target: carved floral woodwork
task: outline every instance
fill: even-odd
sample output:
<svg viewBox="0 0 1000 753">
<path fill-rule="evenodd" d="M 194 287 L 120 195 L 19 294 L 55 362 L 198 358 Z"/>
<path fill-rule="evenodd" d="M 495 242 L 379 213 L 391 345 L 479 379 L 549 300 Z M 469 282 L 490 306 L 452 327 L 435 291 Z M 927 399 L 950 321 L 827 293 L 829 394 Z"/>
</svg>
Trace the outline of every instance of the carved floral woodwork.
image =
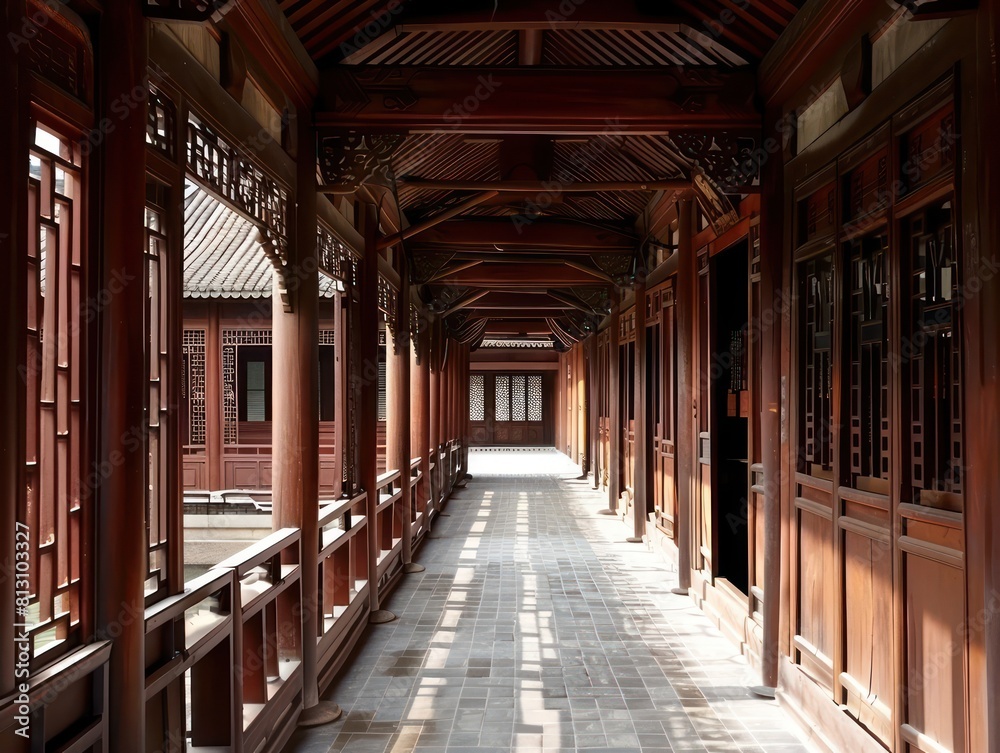
<svg viewBox="0 0 1000 753">
<path fill-rule="evenodd" d="M 369 134 L 348 133 L 322 136 L 319 143 L 319 162 L 324 181 L 328 184 L 348 190 L 353 190 L 366 183 L 388 186 L 393 185 L 394 175 L 392 164 L 392 156 L 404 139 L 403 134 L 395 133 Z"/>
</svg>

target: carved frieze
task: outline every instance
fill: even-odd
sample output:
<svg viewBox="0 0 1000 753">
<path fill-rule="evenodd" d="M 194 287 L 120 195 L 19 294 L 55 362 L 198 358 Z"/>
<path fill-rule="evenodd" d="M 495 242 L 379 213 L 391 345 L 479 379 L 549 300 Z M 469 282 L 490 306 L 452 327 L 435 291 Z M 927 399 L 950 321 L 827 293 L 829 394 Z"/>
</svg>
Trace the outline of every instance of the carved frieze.
<svg viewBox="0 0 1000 753">
<path fill-rule="evenodd" d="M 366 183 L 391 186 L 394 179 L 392 156 L 404 139 L 404 135 L 399 133 L 364 134 L 347 133 L 321 136 L 319 146 L 319 162 L 324 181 L 328 184 L 346 189 L 355 189 Z"/>
</svg>

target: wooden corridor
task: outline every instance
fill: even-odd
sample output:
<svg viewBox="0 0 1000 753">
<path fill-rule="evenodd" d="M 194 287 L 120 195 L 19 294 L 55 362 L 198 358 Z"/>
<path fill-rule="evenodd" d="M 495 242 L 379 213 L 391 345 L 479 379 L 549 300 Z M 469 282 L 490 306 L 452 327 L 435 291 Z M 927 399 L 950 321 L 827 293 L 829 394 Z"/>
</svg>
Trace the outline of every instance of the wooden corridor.
<svg viewBox="0 0 1000 753">
<path fill-rule="evenodd" d="M 0 16 L 0 395 L 0 750 L 4 753 L 279 753 L 300 729 L 329 724 L 356 699 L 324 694 L 351 681 L 344 669 L 395 615 L 453 597 L 422 565 L 478 568 L 476 552 L 430 535 L 463 527 L 492 554 L 529 536 L 527 554 L 556 569 L 544 597 L 556 612 L 555 575 L 573 575 L 559 615 L 585 630 L 574 608 L 598 589 L 619 636 L 635 629 L 682 658 L 650 672 L 667 696 L 686 684 L 663 670 L 693 671 L 673 633 L 692 603 L 752 668 L 725 697 L 774 699 L 828 753 L 1000 753 L 1000 499 L 1000 0 L 6 0 Z M 471 531 L 490 491 L 532 494 L 529 481 L 469 479 L 471 451 L 512 455 L 551 445 L 581 478 L 550 483 L 526 532 L 509 514 L 495 530 Z M 649 596 L 622 562 L 654 552 L 676 572 L 676 594 Z M 561 676 L 567 691 L 594 657 L 565 655 L 566 667 L 538 666 L 545 715 L 545 678 Z M 186 554 L 212 529 L 241 543 L 204 563 Z M 602 674 L 626 699 L 643 664 L 633 656 Z M 601 717 L 602 733 L 647 734 L 673 707 L 661 719 Z M 695 679 L 734 747 L 768 745 L 726 722 Z M 683 711 L 694 746 L 718 742 Z M 531 547 L 534 524 L 565 557 Z M 627 543 L 601 544 L 600 532 L 625 527 Z M 453 495 L 463 514 L 441 515 Z"/>
<path fill-rule="evenodd" d="M 676 752 L 807 753 L 790 720 L 776 703 L 751 694 L 754 672 L 739 653 L 685 597 L 670 593 L 677 584 L 676 571 L 657 553 L 625 543 L 627 529 L 618 519 L 597 515 L 603 498 L 579 477 L 581 469 L 555 450 L 469 453 L 473 482 L 452 497 L 421 557 L 428 570 L 406 581 L 386 603 L 400 618 L 373 631 L 328 694 L 346 705 L 343 722 L 297 733 L 284 753 L 446 753 L 473 750 L 478 753 L 569 752 L 665 753 Z"/>
</svg>

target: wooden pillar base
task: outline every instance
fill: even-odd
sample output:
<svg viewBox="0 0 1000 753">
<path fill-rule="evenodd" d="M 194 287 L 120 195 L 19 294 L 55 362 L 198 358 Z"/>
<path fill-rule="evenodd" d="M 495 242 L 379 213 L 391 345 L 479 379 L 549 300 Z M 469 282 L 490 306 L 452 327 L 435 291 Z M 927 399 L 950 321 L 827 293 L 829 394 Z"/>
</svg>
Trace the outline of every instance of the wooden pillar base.
<svg viewBox="0 0 1000 753">
<path fill-rule="evenodd" d="M 677 595 L 684 596 L 689 596 L 690 594 L 689 589 L 685 587 L 680 586 L 670 589 L 670 593 Z"/>
<path fill-rule="evenodd" d="M 426 571 L 426 567 L 417 563 L 411 562 L 403 565 L 403 573 L 410 574 L 424 572 Z"/>
<path fill-rule="evenodd" d="M 342 709 L 338 704 L 328 701 L 321 701 L 309 708 L 303 709 L 299 717 L 298 724 L 299 727 L 313 727 L 320 726 L 334 722 L 342 716 Z"/>
<path fill-rule="evenodd" d="M 611 516 L 616 516 L 618 512 L 614 509 L 610 508 L 604 508 L 600 510 L 599 509 L 598 514 L 602 515 Z"/>
<path fill-rule="evenodd" d="M 776 696 L 776 688 L 762 685 L 760 686 L 751 686 L 749 689 L 753 694 L 759 697 L 770 699 L 774 699 Z"/>
<path fill-rule="evenodd" d="M 383 624 L 391 622 L 396 619 L 396 615 L 391 611 L 383 609 L 379 609 L 370 613 L 369 618 L 369 624 Z"/>
<path fill-rule="evenodd" d="M 626 543 L 643 543 L 646 539 L 643 537 L 630 536 L 626 538 Z"/>
</svg>

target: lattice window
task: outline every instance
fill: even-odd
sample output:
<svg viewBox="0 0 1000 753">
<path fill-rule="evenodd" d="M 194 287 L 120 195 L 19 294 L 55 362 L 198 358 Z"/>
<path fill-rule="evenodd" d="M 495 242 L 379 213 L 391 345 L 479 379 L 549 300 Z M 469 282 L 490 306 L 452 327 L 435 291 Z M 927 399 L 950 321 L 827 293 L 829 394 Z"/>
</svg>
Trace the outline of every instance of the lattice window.
<svg viewBox="0 0 1000 753">
<path fill-rule="evenodd" d="M 543 394 L 542 375 L 529 375 L 528 380 L 527 403 L 527 420 L 533 422 L 539 422 L 543 420 Z"/>
<path fill-rule="evenodd" d="M 209 127 L 197 119 L 194 115 L 190 115 L 187 127 L 188 140 L 187 157 L 188 167 L 201 182 L 264 225 L 282 261 L 286 260 L 289 193 L 284 187 L 227 143 Z"/>
<path fill-rule="evenodd" d="M 168 192 L 165 186 L 147 177 L 145 218 L 146 236 L 145 264 L 146 268 L 148 401 L 146 409 L 148 441 L 147 523 L 148 549 L 146 595 L 152 599 L 167 587 L 166 572 L 168 549 L 169 517 L 168 513 L 170 469 L 166 429 L 169 410 L 171 375 L 169 364 L 169 304 L 171 297 L 168 285 L 169 267 L 168 263 L 165 210 L 168 205 Z"/>
<path fill-rule="evenodd" d="M 321 267 L 327 274 L 349 286 L 355 286 L 357 282 L 357 257 L 345 243 L 324 225 L 320 224 L 317 229 L 317 242 Z"/>
<path fill-rule="evenodd" d="M 238 431 L 239 413 L 237 374 L 237 350 L 239 346 L 270 346 L 272 342 L 272 332 L 268 329 L 223 329 L 221 333 L 222 345 L 223 405 L 224 431 L 224 443 L 231 446 L 239 443 Z"/>
<path fill-rule="evenodd" d="M 847 334 L 850 361 L 849 386 L 850 421 L 850 471 L 855 480 L 860 476 L 888 480 L 890 453 L 888 386 L 888 298 L 887 293 L 888 271 L 887 239 L 884 234 L 855 241 L 849 248 L 850 302 L 850 324 Z"/>
<path fill-rule="evenodd" d="M 495 420 L 503 422 L 510 421 L 510 377 L 506 375 L 497 375 L 495 378 Z"/>
<path fill-rule="evenodd" d="M 332 346 L 336 344 L 335 335 L 335 331 L 331 329 L 321 329 L 319 332 L 319 336 L 318 345 L 328 345 Z"/>
<path fill-rule="evenodd" d="M 801 380 L 800 403 L 800 461 L 809 465 L 809 469 L 829 471 L 832 467 L 832 400 L 833 290 L 832 255 L 825 254 L 798 264 L 800 310 L 799 308 L 801 342 L 799 371 Z"/>
<path fill-rule="evenodd" d="M 206 376 L 206 334 L 204 330 L 196 329 L 185 329 L 183 333 L 183 345 L 181 398 L 185 408 L 181 416 L 182 426 L 181 434 L 185 449 L 204 448 L 206 437 L 206 404 L 205 400 Z"/>
<path fill-rule="evenodd" d="M 85 535 L 85 514 L 97 476 L 84 477 L 82 414 L 83 385 L 86 368 L 83 246 L 83 161 L 78 143 L 38 127 L 30 150 L 28 179 L 26 355 L 24 372 L 26 421 L 24 493 L 17 498 L 18 523 L 27 526 L 29 563 L 27 611 L 20 615 L 29 628 L 33 656 L 50 656 L 69 648 L 77 636 L 81 615 L 81 586 L 85 566 L 81 551 Z"/>
<path fill-rule="evenodd" d="M 379 275 L 378 282 L 378 308 L 382 315 L 382 321 L 386 322 L 392 330 L 395 326 L 397 291 L 382 275 Z"/>
<path fill-rule="evenodd" d="M 469 401 L 470 409 L 470 421 L 485 421 L 485 379 L 483 374 L 472 374 L 470 377 L 470 397 Z"/>
<path fill-rule="evenodd" d="M 527 410 L 526 389 L 527 381 L 525 375 L 514 375 L 511 380 L 511 421 L 527 421 Z"/>
<path fill-rule="evenodd" d="M 175 142 L 176 110 L 173 103 L 164 93 L 154 86 L 150 85 L 149 90 L 147 109 L 147 126 L 146 143 L 169 159 L 173 159 L 175 154 Z"/>
<path fill-rule="evenodd" d="M 957 496 L 963 492 L 962 380 L 960 311 L 962 306 L 959 265 L 955 242 L 951 201 L 931 208 L 908 220 L 906 226 L 909 243 L 907 276 L 909 311 L 904 314 L 903 351 L 907 368 L 907 397 L 910 429 L 910 482 L 914 491 L 914 501 L 937 506 L 958 507 L 961 503 Z"/>
</svg>

